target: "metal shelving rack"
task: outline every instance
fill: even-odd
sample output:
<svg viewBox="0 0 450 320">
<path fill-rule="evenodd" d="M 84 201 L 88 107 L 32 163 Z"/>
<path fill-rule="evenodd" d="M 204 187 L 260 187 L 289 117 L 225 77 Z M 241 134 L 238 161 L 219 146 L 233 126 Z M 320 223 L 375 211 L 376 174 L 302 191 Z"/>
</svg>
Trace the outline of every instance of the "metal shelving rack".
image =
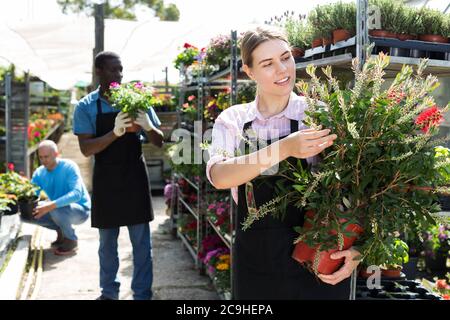
<svg viewBox="0 0 450 320">
<path fill-rule="evenodd" d="M 366 54 L 365 47 L 374 42 L 376 47 L 389 47 L 393 49 L 392 52 L 399 50 L 429 51 L 445 53 L 446 60 L 441 60 L 430 58 L 428 61 L 428 66 L 424 73 L 431 73 L 438 76 L 450 76 L 450 44 L 427 43 L 413 40 L 403 41 L 395 39 L 379 38 L 369 36 L 367 23 L 368 19 L 368 0 L 356 0 L 357 8 L 357 22 L 356 35 L 352 38 L 338 43 L 306 50 L 302 62 L 296 63 L 297 77 L 302 78 L 308 78 L 305 69 L 311 63 L 318 67 L 330 65 L 336 70 L 349 72 L 351 69 L 351 63 L 353 58 L 358 57 L 361 67 L 367 59 Z M 416 66 L 420 63 L 420 58 L 391 55 L 390 56 L 390 64 L 386 69 L 386 77 L 390 78 L 394 77 L 404 64 L 409 65 Z M 317 59 L 321 54 L 328 56 Z"/>
<path fill-rule="evenodd" d="M 202 174 L 198 183 L 189 180 L 188 177 L 175 173 L 172 180 L 174 184 L 176 191 L 175 201 L 177 205 L 175 212 L 172 212 L 173 220 L 173 228 L 176 228 L 176 220 L 178 217 L 180 205 L 184 206 L 197 220 L 197 248 L 200 248 L 202 239 L 209 233 L 214 232 L 218 235 L 226 247 L 230 248 L 230 254 L 232 254 L 233 246 L 233 238 L 234 232 L 230 234 L 223 233 L 206 215 L 206 210 L 207 204 L 205 203 L 206 195 L 212 192 L 221 192 L 212 187 Z M 250 80 L 238 79 L 239 71 L 239 59 L 237 55 L 237 31 L 231 31 L 231 52 L 230 67 L 220 71 L 208 77 L 200 77 L 196 79 L 196 85 L 192 85 L 188 83 L 183 83 L 180 89 L 179 107 L 183 104 L 186 92 L 192 91 L 197 91 L 197 99 L 198 103 L 197 108 L 197 120 L 201 121 L 203 128 L 210 129 L 203 116 L 204 107 L 206 102 L 205 99 L 209 94 L 211 90 L 218 90 L 231 89 L 230 94 L 230 101 L 231 105 L 237 104 L 237 92 L 239 84 L 248 83 Z M 193 210 L 180 196 L 179 189 L 174 182 L 179 177 L 184 178 L 191 186 L 196 189 L 198 198 L 197 205 L 198 211 Z M 204 266 L 198 258 L 198 251 L 193 248 L 182 234 L 178 231 L 176 232 L 193 257 L 197 267 L 201 274 L 206 274 Z M 230 201 L 230 225 L 234 226 L 236 207 L 230 191 L 225 191 L 228 193 Z M 232 280 L 230 286 L 231 292 L 226 294 L 218 292 L 221 299 L 230 299 L 232 290 L 231 286 Z M 230 268 L 231 280 L 233 276 L 232 268 Z M 230 75 L 230 79 L 222 79 Z"/>
<path fill-rule="evenodd" d="M 425 43 L 421 41 L 403 41 L 395 39 L 388 39 L 372 37 L 369 36 L 367 23 L 368 19 L 368 0 L 356 0 L 357 7 L 356 36 L 345 41 L 324 47 L 319 47 L 307 50 L 301 62 L 296 63 L 297 77 L 308 79 L 309 77 L 306 72 L 306 68 L 310 63 L 318 67 L 333 66 L 333 71 L 351 73 L 352 59 L 357 57 L 362 67 L 367 59 L 365 48 L 371 43 L 375 43 L 375 47 L 390 47 L 389 53 L 395 53 L 395 50 L 409 50 L 439 52 L 445 54 L 446 60 L 441 60 L 429 58 L 427 67 L 423 74 L 432 74 L 438 76 L 450 76 L 450 44 L 443 44 Z M 386 78 L 394 78 L 403 65 L 419 66 L 420 58 L 390 55 L 390 64 L 385 70 L 386 74 Z M 356 300 L 356 276 L 352 283 L 352 299 Z M 450 212 L 440 212 L 441 217 L 447 217 Z"/>
</svg>

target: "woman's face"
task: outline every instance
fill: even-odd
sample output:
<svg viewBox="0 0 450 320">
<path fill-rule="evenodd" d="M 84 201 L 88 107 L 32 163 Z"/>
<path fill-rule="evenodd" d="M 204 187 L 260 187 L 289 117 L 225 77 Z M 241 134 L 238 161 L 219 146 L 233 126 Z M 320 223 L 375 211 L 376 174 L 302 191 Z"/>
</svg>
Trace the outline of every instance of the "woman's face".
<svg viewBox="0 0 450 320">
<path fill-rule="evenodd" d="M 249 76 L 249 77 L 257 82 L 258 92 L 272 95 L 283 96 L 288 95 L 292 92 L 295 82 L 296 75 L 295 62 L 288 44 L 284 41 L 277 39 L 273 39 L 262 43 L 252 52 L 253 64 L 251 68 L 244 66 L 244 70 Z"/>
</svg>

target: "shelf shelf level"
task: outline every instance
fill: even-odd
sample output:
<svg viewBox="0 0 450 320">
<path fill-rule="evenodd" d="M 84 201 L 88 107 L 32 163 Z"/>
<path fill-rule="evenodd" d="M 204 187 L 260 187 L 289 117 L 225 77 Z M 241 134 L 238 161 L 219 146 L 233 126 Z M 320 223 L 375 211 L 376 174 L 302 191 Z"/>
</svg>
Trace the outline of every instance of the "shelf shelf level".
<svg viewBox="0 0 450 320">
<path fill-rule="evenodd" d="M 187 239 L 184 234 L 177 230 L 177 234 L 178 236 L 182 241 L 182 242 L 184 245 L 188 250 L 188 251 L 191 255 L 196 265 L 198 260 L 196 251 L 192 246 Z"/>
<path fill-rule="evenodd" d="M 351 53 L 346 53 L 320 59 L 297 63 L 296 66 L 298 76 L 302 78 L 306 78 L 310 77 L 306 74 L 305 69 L 311 63 L 317 67 L 322 67 L 330 65 L 334 67 L 334 70 L 351 70 L 351 64 L 353 57 Z M 387 77 L 393 77 L 399 71 L 400 71 L 403 65 L 410 65 L 415 66 L 419 65 L 421 59 L 419 58 L 402 57 L 396 56 L 390 56 L 390 65 L 385 69 Z M 429 59 L 427 67 L 424 72 L 426 74 L 433 74 L 437 76 L 450 76 L 450 61 L 443 60 Z M 373 57 L 377 55 L 372 55 Z"/>
<path fill-rule="evenodd" d="M 185 208 L 198 220 L 199 218 L 198 213 L 193 209 L 181 198 L 179 198 L 180 203 L 182 203 Z"/>
<path fill-rule="evenodd" d="M 228 235 L 224 234 L 219 230 L 217 226 L 215 226 L 213 222 L 208 218 L 207 219 L 210 225 L 218 236 L 219 236 L 225 245 L 230 249 L 231 249 L 231 237 Z"/>
</svg>

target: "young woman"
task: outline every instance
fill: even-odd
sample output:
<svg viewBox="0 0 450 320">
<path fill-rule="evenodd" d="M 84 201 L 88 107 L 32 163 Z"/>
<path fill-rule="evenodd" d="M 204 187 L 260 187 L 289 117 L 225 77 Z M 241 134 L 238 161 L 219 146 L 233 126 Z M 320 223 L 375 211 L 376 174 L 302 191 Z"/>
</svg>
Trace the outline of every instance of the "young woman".
<svg viewBox="0 0 450 320">
<path fill-rule="evenodd" d="M 218 189 L 232 188 L 233 196 L 238 206 L 236 226 L 236 235 L 233 250 L 233 293 L 235 299 L 349 299 L 350 291 L 350 276 L 359 263 L 352 259 L 359 253 L 353 249 L 337 252 L 333 258 L 337 259 L 345 257 L 345 265 L 333 275 L 319 275 L 320 281 L 291 257 L 294 247 L 293 242 L 297 235 L 293 228 L 303 224 L 303 213 L 293 206 L 288 206 L 283 219 L 275 218 L 269 215 L 257 221 L 247 231 L 242 231 L 242 223 L 247 217 L 249 210 L 248 204 L 254 202 L 257 208 L 275 198 L 274 185 L 279 177 L 268 175 L 266 170 L 285 160 L 290 161 L 300 159 L 305 167 L 312 158 L 331 145 L 337 136 L 326 129 L 321 130 L 307 129 L 302 123 L 306 103 L 303 98 L 292 92 L 296 78 L 295 64 L 290 47 L 284 35 L 275 30 L 262 28 L 246 32 L 242 40 L 241 53 L 244 71 L 257 85 L 257 95 L 255 101 L 245 104 L 232 106 L 220 114 L 214 125 L 207 171 L 208 180 Z M 254 132 L 259 142 L 266 141 L 265 146 L 251 153 L 245 146 L 245 141 L 252 138 L 247 134 L 249 130 Z M 235 156 L 237 150 L 246 151 L 243 155 Z"/>
</svg>

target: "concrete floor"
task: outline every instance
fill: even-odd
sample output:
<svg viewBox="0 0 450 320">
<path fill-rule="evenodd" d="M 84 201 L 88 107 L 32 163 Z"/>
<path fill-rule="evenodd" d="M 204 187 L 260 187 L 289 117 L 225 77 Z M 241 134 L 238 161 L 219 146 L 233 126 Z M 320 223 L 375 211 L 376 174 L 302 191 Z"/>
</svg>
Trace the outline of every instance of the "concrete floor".
<svg viewBox="0 0 450 320">
<path fill-rule="evenodd" d="M 155 300 L 177 299 L 181 300 L 218 299 L 218 296 L 212 286 L 210 279 L 206 276 L 201 276 L 195 268 L 192 258 L 179 239 L 174 239 L 170 232 L 170 221 L 165 212 L 166 207 L 162 196 L 153 196 L 155 220 L 151 223 L 154 277 L 153 286 Z M 90 219 L 80 226 L 76 226 L 76 230 L 79 240 L 79 248 L 77 254 L 65 257 L 55 256 L 50 248 L 50 243 L 56 239 L 56 232 L 45 229 L 44 235 L 44 270 L 37 298 L 47 300 L 92 300 L 100 295 L 99 281 L 98 244 L 98 230 L 90 227 Z M 132 263 L 132 249 L 127 230 L 124 226 L 119 234 L 119 250 L 120 266 L 118 274 L 121 284 L 120 299 L 132 299 L 132 292 L 130 287 L 133 268 Z M 79 150 L 76 137 L 69 133 L 65 133 L 62 138 L 59 145 L 62 156 L 76 161 L 79 165 L 88 188 L 90 189 L 90 160 L 84 157 Z"/>
</svg>

